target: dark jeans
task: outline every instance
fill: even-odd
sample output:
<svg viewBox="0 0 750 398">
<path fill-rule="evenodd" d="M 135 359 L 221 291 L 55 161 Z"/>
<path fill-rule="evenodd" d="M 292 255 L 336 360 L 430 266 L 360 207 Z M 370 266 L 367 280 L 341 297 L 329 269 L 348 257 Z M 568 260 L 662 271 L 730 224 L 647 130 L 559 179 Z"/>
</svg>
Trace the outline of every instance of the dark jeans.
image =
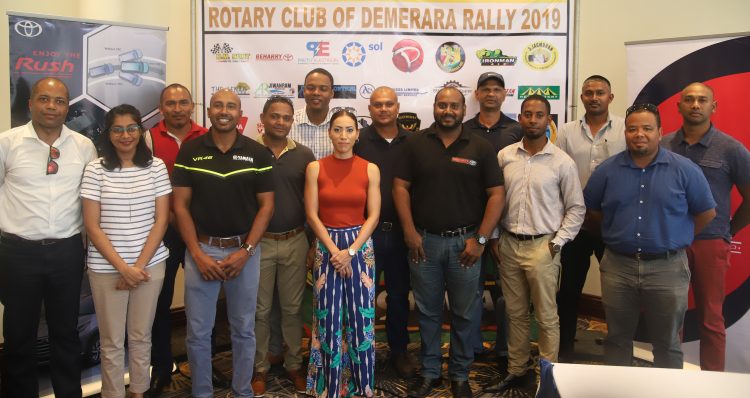
<svg viewBox="0 0 750 398">
<path fill-rule="evenodd" d="M 50 375 L 55 396 L 63 398 L 79 398 L 82 394 L 80 385 L 81 369 L 81 345 L 77 330 L 81 284 L 84 267 L 84 250 L 81 235 L 77 234 L 69 238 L 47 245 L 0 238 L 0 299 L 4 306 L 3 324 L 4 348 L 2 367 L 2 396 L 7 398 L 39 396 L 37 372 L 36 343 L 41 307 L 44 302 L 50 344 Z"/>
<path fill-rule="evenodd" d="M 171 307 L 174 291 L 175 278 L 180 264 L 184 264 L 186 246 L 177 230 L 170 225 L 164 237 L 164 243 L 170 252 L 166 264 L 164 280 L 158 300 L 152 331 L 151 363 L 155 375 L 165 376 L 171 374 L 173 362 L 171 347 Z"/>
<path fill-rule="evenodd" d="M 387 224 L 381 222 L 372 236 L 374 247 L 376 266 L 376 276 L 382 269 L 384 273 L 385 287 L 387 293 L 386 332 L 389 346 L 392 353 L 399 352 L 406 353 L 409 338 L 407 328 L 409 312 L 409 302 L 408 298 L 410 287 L 410 274 L 408 260 L 408 250 L 405 244 L 401 225 L 394 224 L 389 228 Z"/>
<path fill-rule="evenodd" d="M 590 265 L 590 258 L 593 253 L 601 263 L 604 250 L 604 243 L 600 238 L 585 230 L 581 230 L 575 238 L 564 246 L 561 253 L 561 277 L 560 286 L 557 296 L 558 313 L 560 325 L 560 354 L 569 355 L 574 352 L 574 346 L 579 302 Z"/>
<path fill-rule="evenodd" d="M 480 354 L 484 351 L 483 338 L 481 330 L 482 324 L 482 317 L 484 310 L 483 299 L 485 287 L 484 281 L 491 279 L 495 281 L 494 286 L 490 286 L 490 292 L 495 312 L 496 336 L 495 343 L 495 353 L 500 356 L 508 356 L 507 340 L 508 326 L 506 321 L 505 308 L 505 300 L 503 296 L 499 278 L 497 265 L 490 253 L 491 248 L 489 246 L 485 248 L 482 258 L 482 271 L 480 278 L 478 292 L 479 301 L 474 320 L 474 333 L 472 337 L 475 355 Z"/>
</svg>

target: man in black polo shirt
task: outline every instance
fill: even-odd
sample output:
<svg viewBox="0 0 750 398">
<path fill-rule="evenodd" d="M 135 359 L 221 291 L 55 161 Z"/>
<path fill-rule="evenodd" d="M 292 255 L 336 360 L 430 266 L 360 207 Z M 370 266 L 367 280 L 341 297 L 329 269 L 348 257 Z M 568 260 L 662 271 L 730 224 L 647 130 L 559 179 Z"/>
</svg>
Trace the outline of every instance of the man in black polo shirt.
<svg viewBox="0 0 750 398">
<path fill-rule="evenodd" d="M 461 124 L 465 111 L 465 98 L 459 90 L 450 87 L 441 89 L 436 95 L 434 105 L 435 123 L 427 129 L 407 139 L 396 168 L 393 192 L 395 206 L 402 224 L 409 253 L 412 286 L 420 317 L 422 368 L 420 380 L 409 389 L 408 394 L 413 397 L 427 397 L 433 388 L 441 384 L 441 331 L 443 303 L 446 290 L 450 301 L 451 329 L 449 373 L 453 397 L 471 397 L 472 393 L 467 380 L 474 353 L 471 341 L 473 315 L 478 304 L 477 289 L 481 265 L 480 259 L 489 235 L 499 220 L 504 202 L 503 178 L 492 145 L 476 135 L 463 130 Z"/>
<path fill-rule="evenodd" d="M 255 315 L 259 276 L 260 250 L 256 248 L 273 214 L 274 202 L 272 166 L 272 154 L 262 145 L 240 134 L 235 128 L 242 114 L 240 98 L 230 90 L 220 90 L 211 97 L 208 113 L 212 125 L 208 133 L 183 145 L 178 154 L 173 175 L 174 195 L 174 209 L 181 235 L 187 246 L 185 266 L 185 302 L 187 322 L 187 350 L 192 376 L 192 396 L 199 398 L 213 397 L 210 342 L 219 291 L 224 286 L 231 332 L 233 365 L 232 389 L 235 397 L 253 397 L 251 381 L 255 351 Z"/>
<path fill-rule="evenodd" d="M 411 133 L 399 126 L 397 120 L 400 106 L 395 91 L 388 87 L 379 87 L 372 92 L 368 108 L 374 124 L 361 130 L 359 139 L 353 150 L 357 155 L 377 165 L 381 172 L 381 212 L 378 227 L 372 236 L 374 243 L 376 266 L 378 270 L 383 270 L 387 295 L 386 329 L 392 364 L 401 377 L 410 378 L 414 375 L 415 365 L 407 351 L 409 339 L 407 328 L 409 309 L 408 297 L 410 284 L 407 250 L 392 198 L 393 175 L 395 163 L 406 138 Z"/>
</svg>

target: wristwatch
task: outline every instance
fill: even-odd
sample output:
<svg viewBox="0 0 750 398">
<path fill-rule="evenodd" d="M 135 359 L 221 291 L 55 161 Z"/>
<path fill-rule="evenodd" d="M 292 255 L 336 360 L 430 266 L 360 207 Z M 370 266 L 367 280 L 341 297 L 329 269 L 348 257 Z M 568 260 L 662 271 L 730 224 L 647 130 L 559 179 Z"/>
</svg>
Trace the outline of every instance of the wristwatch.
<svg viewBox="0 0 750 398">
<path fill-rule="evenodd" d="M 476 241 L 481 245 L 484 246 L 487 244 L 488 240 L 489 239 L 485 236 L 480 234 L 476 234 L 475 237 Z"/>
<path fill-rule="evenodd" d="M 350 247 L 347 250 L 349 255 L 351 256 L 349 257 L 355 257 L 356 253 L 356 251 Z"/>
<path fill-rule="evenodd" d="M 560 252 L 562 247 L 560 244 L 556 244 L 552 242 L 550 242 L 549 245 L 551 249 L 554 253 L 558 253 Z"/>
<path fill-rule="evenodd" d="M 245 250 L 246 250 L 249 255 L 252 256 L 254 255 L 256 250 L 254 246 L 246 242 L 243 242 L 239 247 Z"/>
</svg>

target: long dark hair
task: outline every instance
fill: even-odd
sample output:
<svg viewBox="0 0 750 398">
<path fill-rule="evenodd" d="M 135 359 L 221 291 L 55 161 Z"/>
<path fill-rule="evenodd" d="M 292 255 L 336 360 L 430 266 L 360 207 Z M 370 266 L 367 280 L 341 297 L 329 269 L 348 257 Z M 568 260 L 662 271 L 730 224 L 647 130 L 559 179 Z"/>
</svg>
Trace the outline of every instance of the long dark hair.
<svg viewBox="0 0 750 398">
<path fill-rule="evenodd" d="M 134 106 L 127 104 L 122 104 L 111 109 L 105 116 L 105 130 L 106 134 L 101 134 L 100 147 L 102 158 L 102 166 L 109 171 L 121 167 L 121 161 L 110 139 L 110 130 L 113 124 L 116 116 L 131 116 L 141 130 L 139 140 L 137 144 L 133 162 L 136 166 L 144 168 L 151 165 L 153 158 L 152 154 L 145 142 L 143 133 L 142 120 L 140 113 Z"/>
</svg>

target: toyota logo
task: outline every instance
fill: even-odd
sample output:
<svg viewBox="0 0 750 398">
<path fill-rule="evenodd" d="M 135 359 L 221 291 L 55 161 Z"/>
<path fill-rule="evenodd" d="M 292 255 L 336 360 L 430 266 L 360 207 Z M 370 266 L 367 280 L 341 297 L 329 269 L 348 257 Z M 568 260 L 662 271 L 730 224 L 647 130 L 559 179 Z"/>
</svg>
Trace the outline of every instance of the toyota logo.
<svg viewBox="0 0 750 398">
<path fill-rule="evenodd" d="M 42 33 L 42 28 L 40 24 L 36 22 L 28 20 L 23 20 L 18 22 L 14 26 L 15 30 L 19 35 L 30 38 L 36 37 Z"/>
</svg>

